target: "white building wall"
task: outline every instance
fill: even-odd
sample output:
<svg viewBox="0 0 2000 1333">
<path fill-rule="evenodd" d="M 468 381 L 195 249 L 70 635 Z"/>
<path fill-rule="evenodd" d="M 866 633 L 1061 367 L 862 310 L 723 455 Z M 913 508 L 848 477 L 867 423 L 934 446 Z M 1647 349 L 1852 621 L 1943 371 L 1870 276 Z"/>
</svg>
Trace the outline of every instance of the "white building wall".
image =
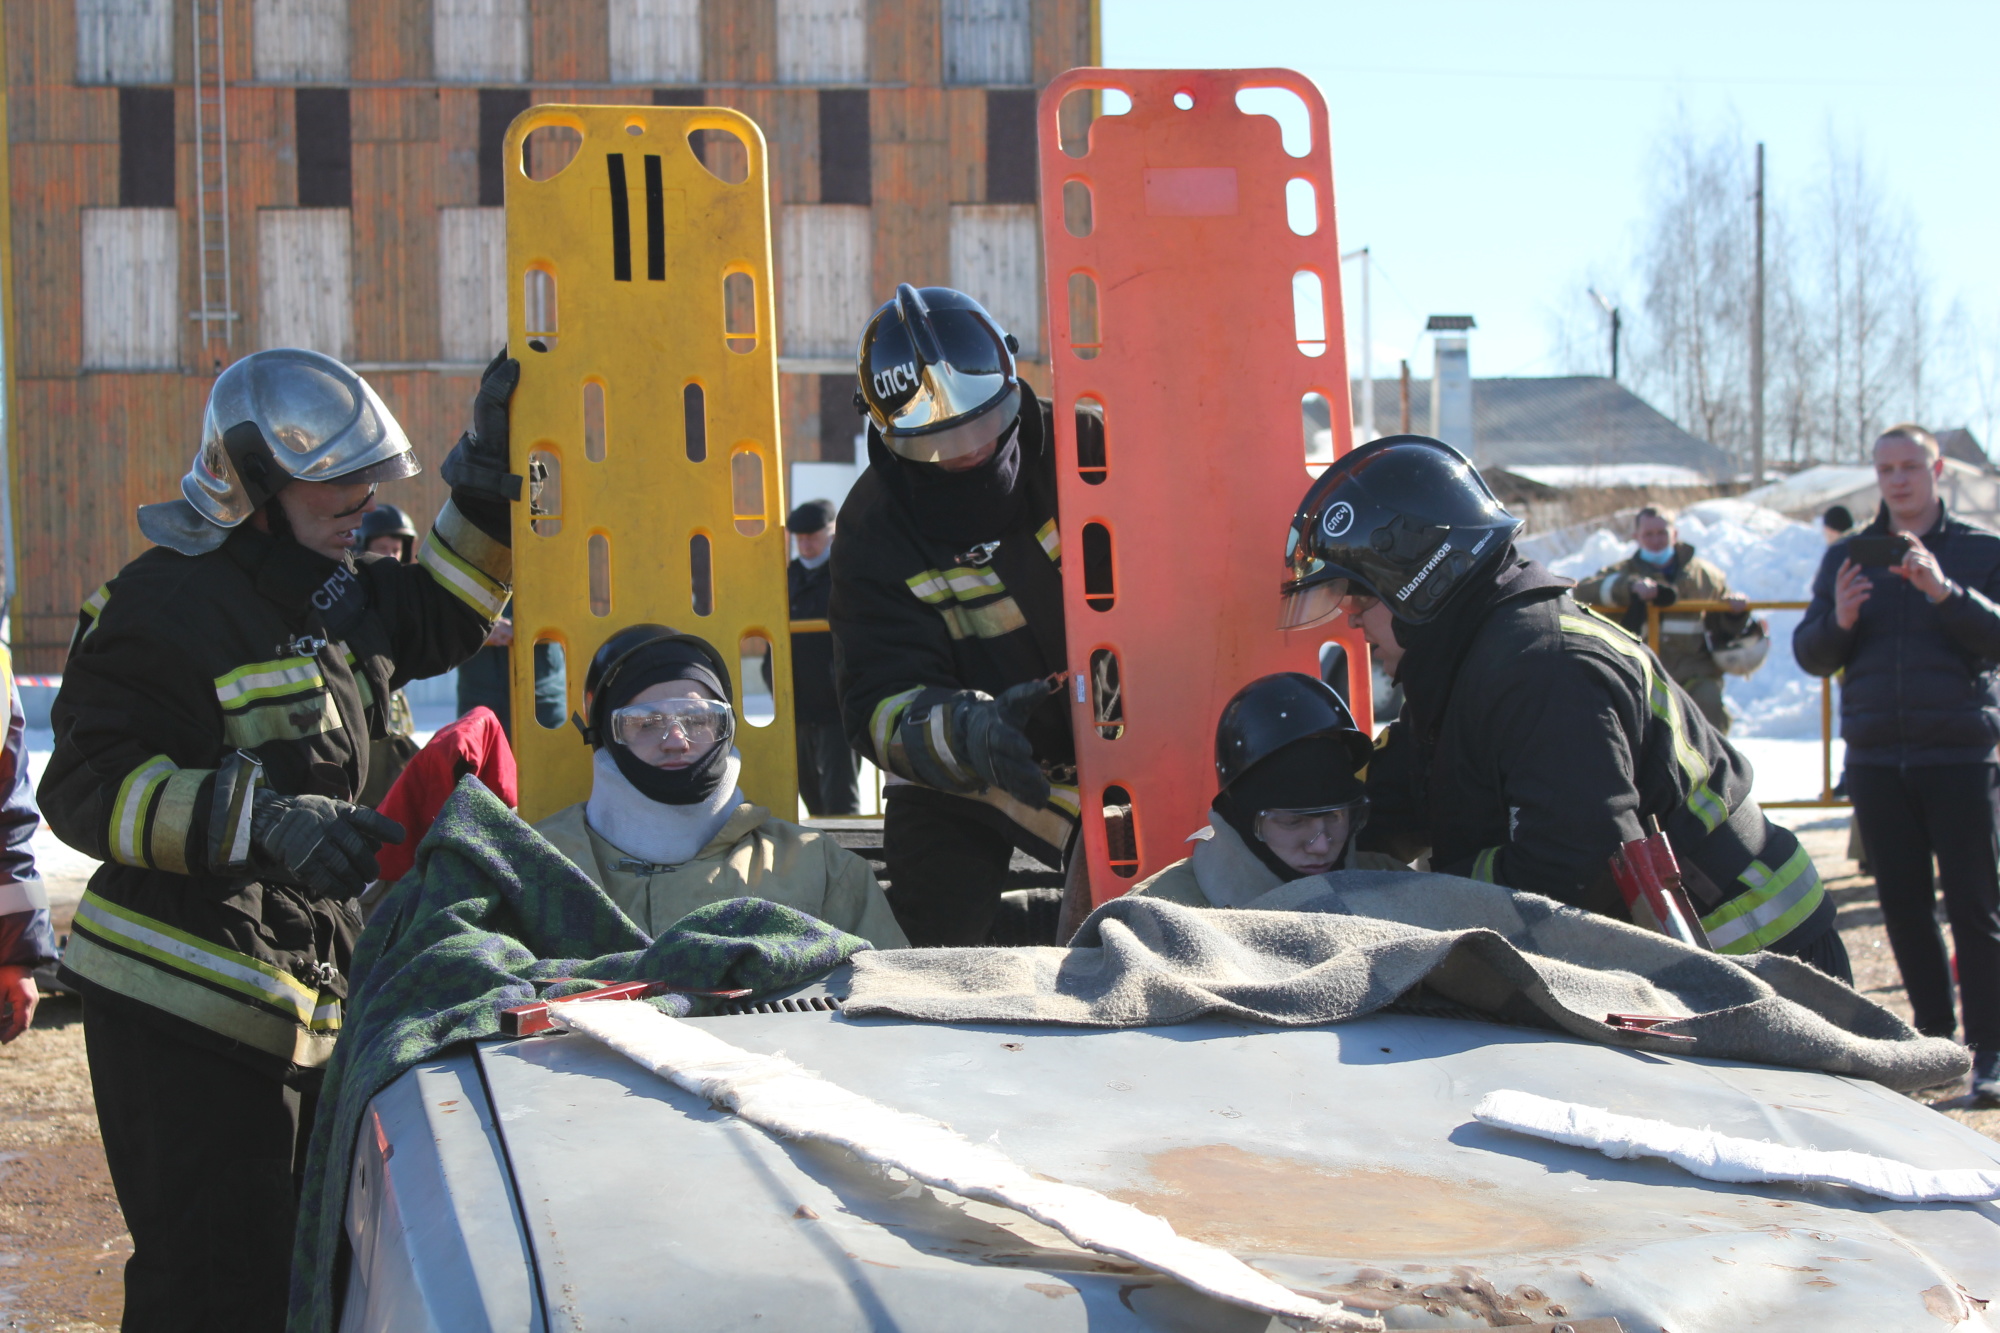
<svg viewBox="0 0 2000 1333">
<path fill-rule="evenodd" d="M 1032 26 L 1029 0 L 944 0 L 943 19 L 944 82 L 948 85 L 1024 85 L 1032 83 Z"/>
<path fill-rule="evenodd" d="M 977 204 L 952 207 L 949 256 L 951 285 L 980 301 L 1002 326 L 1019 340 L 1021 356 L 1032 359 L 1040 355 L 1043 296 L 1036 206 L 1030 204 Z"/>
<path fill-rule="evenodd" d="M 348 0 L 253 0 L 253 69 L 256 80 L 289 83 L 344 83 L 349 75 L 351 42 Z"/>
<path fill-rule="evenodd" d="M 352 229 L 349 209 L 268 209 L 258 212 L 258 268 L 260 276 L 260 347 L 304 347 L 345 361 L 352 357 L 353 319 L 351 264 Z"/>
<path fill-rule="evenodd" d="M 862 83 L 867 81 L 867 27 L 866 0 L 776 0 L 777 75 L 780 82 L 808 84 Z"/>
<path fill-rule="evenodd" d="M 77 82 L 83 84 L 168 84 L 174 81 L 174 0 L 75 0 Z"/>
<path fill-rule="evenodd" d="M 83 365 L 86 370 L 150 370 L 178 368 L 180 357 L 180 334 L 184 322 L 179 281 L 179 235 L 177 211 L 170 209 L 102 208 L 82 210 Z"/>
<path fill-rule="evenodd" d="M 780 243 L 780 276 L 782 295 L 781 351 L 788 357 L 851 357 L 862 327 L 874 307 L 871 291 L 873 224 L 870 208 L 862 205 L 791 205 L 783 209 Z"/>
<path fill-rule="evenodd" d="M 448 208 L 439 210 L 439 285 L 438 302 L 442 354 L 448 362 L 485 364 L 506 342 L 507 328 L 505 219 L 503 208 Z"/>
<path fill-rule="evenodd" d="M 611 78 L 614 82 L 648 84 L 699 84 L 702 77 L 701 0 L 609 0 L 609 49 Z"/>
<path fill-rule="evenodd" d="M 433 0 L 433 45 L 435 76 L 442 81 L 477 83 L 524 83 L 529 72 L 527 0 Z"/>
</svg>

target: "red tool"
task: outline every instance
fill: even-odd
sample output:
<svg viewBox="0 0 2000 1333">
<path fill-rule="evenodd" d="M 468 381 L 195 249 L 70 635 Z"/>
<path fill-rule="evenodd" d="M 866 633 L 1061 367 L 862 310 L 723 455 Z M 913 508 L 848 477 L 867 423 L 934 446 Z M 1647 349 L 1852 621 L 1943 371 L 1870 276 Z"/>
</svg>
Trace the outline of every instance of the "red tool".
<svg viewBox="0 0 2000 1333">
<path fill-rule="evenodd" d="M 597 989 L 559 998 L 556 1002 L 563 1003 L 608 1000 L 633 1000 L 668 994 L 677 994 L 724 999 L 740 999 L 753 993 L 750 989 L 701 990 L 675 986 L 664 982 L 636 981 L 603 985 Z M 502 1010 L 500 1016 L 501 1035 L 512 1037 L 533 1035 L 551 1029 L 553 1024 L 549 1014 L 549 1001 L 539 1001 Z M 540 984 L 557 984 L 574 978 L 557 978 Z"/>
<path fill-rule="evenodd" d="M 1611 871 L 1634 923 L 1705 950 L 1712 948 L 1684 890 L 1679 868 L 1667 836 L 1659 828 L 1657 819 L 1648 818 L 1649 836 L 1625 842 L 1610 860 Z"/>
<path fill-rule="evenodd" d="M 1606 1015 L 1605 1023 L 1615 1030 L 1640 1033 L 1662 1039 L 1691 1042 L 1697 1039 L 1693 1036 L 1656 1030 L 1660 1024 L 1681 1021 L 1684 1016 L 1666 1016 L 1612 1013 Z"/>
</svg>

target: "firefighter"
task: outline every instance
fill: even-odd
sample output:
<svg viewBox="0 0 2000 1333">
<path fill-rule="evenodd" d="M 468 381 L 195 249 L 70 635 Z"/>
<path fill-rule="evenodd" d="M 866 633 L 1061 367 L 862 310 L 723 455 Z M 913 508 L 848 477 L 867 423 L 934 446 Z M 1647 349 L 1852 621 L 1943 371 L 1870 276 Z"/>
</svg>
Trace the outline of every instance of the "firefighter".
<svg viewBox="0 0 2000 1333">
<path fill-rule="evenodd" d="M 135 1249 L 126 1271 L 126 1329 L 279 1330 L 285 1318 L 295 1199 L 320 1073 L 335 1046 L 359 919 L 352 901 L 376 874 L 375 850 L 403 836 L 397 824 L 353 802 L 369 780 L 369 741 L 384 735 L 388 697 L 407 678 L 445 672 L 474 652 L 509 595 L 510 571 L 507 405 L 519 368 L 502 353 L 484 373 L 469 430 L 442 466 L 452 490 L 414 564 L 349 555 L 378 483 L 419 472 L 408 438 L 370 386 L 344 364 L 308 350 L 278 349 L 248 355 L 217 377 L 180 499 L 140 507 L 139 528 L 154 544 L 84 603 L 52 717 L 56 745 L 38 794 L 51 827 L 71 846 L 103 861 L 77 910 L 61 976 L 84 996 L 87 1051 L 106 1158 Z"/>
<path fill-rule="evenodd" d="M 1712 725 L 1726 736 L 1730 722 L 1723 698 L 1723 670 L 1710 647 L 1735 641 L 1751 627 L 1747 597 L 1729 591 L 1725 572 L 1697 555 L 1693 546 L 1680 541 L 1673 517 L 1648 505 L 1635 518 L 1636 551 L 1621 563 L 1604 568 L 1577 586 L 1573 594 L 1578 602 L 1605 609 L 1628 630 L 1642 639 L 1646 636 L 1649 604 L 1661 607 L 1659 658 L 1668 675 L 1686 691 Z M 1665 613 L 1678 601 L 1724 601 L 1732 610 L 1701 614 Z"/>
<path fill-rule="evenodd" d="M 1830 900 L 1808 855 L 1791 832 L 1768 822 L 1751 796 L 1751 769 L 1631 633 L 1578 607 L 1565 581 L 1514 551 L 1521 522 L 1505 512 L 1465 457 L 1437 440 L 1404 434 L 1371 442 L 1344 455 L 1309 489 L 1290 528 L 1281 625 L 1299 629 L 1345 613 L 1405 692 L 1404 711 L 1385 732 L 1368 773 L 1371 819 L 1361 844 L 1409 859 L 1428 853 L 1432 869 L 1530 891 L 1611 916 L 1628 917 L 1607 865 L 1622 843 L 1645 836 L 1653 819 L 1666 831 L 1712 948 L 1730 956 L 1770 950 L 1794 955 L 1845 981 L 1850 975 Z"/>
<path fill-rule="evenodd" d="M 913 945 L 978 945 L 994 922 L 1012 850 L 1017 847 L 1050 867 L 1062 867 L 1077 821 L 1073 740 L 1060 682 L 1066 659 L 1049 408 L 1017 377 L 1014 342 L 976 301 L 953 289 L 900 286 L 861 334 L 857 404 L 867 414 L 869 465 L 845 500 L 834 544 L 830 609 L 837 683 L 848 740 L 887 774 L 884 841 L 890 900 Z"/>
<path fill-rule="evenodd" d="M 415 726 L 413 712 L 404 691 L 399 688 L 391 694 L 383 736 L 371 741 L 368 782 L 357 803 L 375 808 L 420 748 L 414 740 Z M 355 543 L 354 555 L 357 563 L 369 556 L 389 558 L 408 565 L 417 562 L 417 532 L 407 515 L 397 506 L 379 503 L 365 515 Z"/>
<path fill-rule="evenodd" d="M 1194 852 L 1141 883 L 1130 892 L 1196 907 L 1251 907 L 1260 896 L 1290 881 L 1344 869 L 1406 870 L 1410 867 L 1381 853 L 1362 850 L 1354 844 L 1369 815 L 1364 776 L 1373 748 L 1337 692 L 1323 680 L 1290 671 L 1261 677 L 1239 690 L 1224 707 L 1217 725 L 1214 760 L 1219 787 L 1205 828 L 1193 836 Z"/>
</svg>

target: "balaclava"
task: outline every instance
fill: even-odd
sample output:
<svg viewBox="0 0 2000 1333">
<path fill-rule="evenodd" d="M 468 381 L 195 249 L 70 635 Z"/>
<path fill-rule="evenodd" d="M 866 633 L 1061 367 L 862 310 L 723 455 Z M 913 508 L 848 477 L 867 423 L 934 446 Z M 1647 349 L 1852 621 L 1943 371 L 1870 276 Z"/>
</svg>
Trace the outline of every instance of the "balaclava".
<svg viewBox="0 0 2000 1333">
<path fill-rule="evenodd" d="M 884 445 L 876 428 L 869 426 L 870 465 L 909 512 L 918 531 L 926 539 L 962 547 L 998 539 L 1010 530 L 1026 494 L 1019 484 L 1022 460 L 1021 415 L 1006 427 L 993 456 L 976 468 L 954 472 L 934 464 L 917 462 L 897 456 Z M 1023 413 L 1039 410 L 1032 396 L 1025 396 Z"/>
<path fill-rule="evenodd" d="M 1256 856 L 1285 882 L 1301 878 L 1301 872 L 1287 864 L 1255 835 L 1257 815 L 1264 810 L 1325 808 L 1357 801 L 1365 795 L 1365 783 L 1355 774 L 1347 747 L 1334 736 L 1307 736 L 1281 747 L 1252 766 L 1214 800 L 1212 806 Z M 1336 864 L 1344 866 L 1359 828 L 1353 828 Z"/>
<path fill-rule="evenodd" d="M 727 683 L 718 676 L 710 659 L 692 644 L 667 640 L 640 647 L 617 670 L 602 705 L 600 747 L 609 751 L 620 772 L 632 786 L 653 801 L 675 805 L 691 805 L 707 801 L 721 784 L 733 743 L 734 719 L 732 712 L 728 733 L 694 764 L 678 769 L 664 769 L 650 765 L 610 738 L 609 714 L 631 702 L 644 689 L 663 682 L 683 680 L 699 682 L 725 703 L 731 701 Z"/>
</svg>

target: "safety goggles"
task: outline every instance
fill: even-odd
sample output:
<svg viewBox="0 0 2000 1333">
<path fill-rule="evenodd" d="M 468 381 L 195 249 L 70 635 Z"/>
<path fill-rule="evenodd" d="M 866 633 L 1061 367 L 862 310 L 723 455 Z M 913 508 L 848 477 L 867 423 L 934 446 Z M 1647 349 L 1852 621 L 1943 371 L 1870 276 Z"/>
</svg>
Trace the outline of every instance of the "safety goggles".
<svg viewBox="0 0 2000 1333">
<path fill-rule="evenodd" d="M 1365 797 L 1358 800 L 1337 805 L 1303 809 L 1271 809 L 1258 812 L 1253 828 L 1259 840 L 1271 845 L 1275 839 L 1292 846 L 1306 845 L 1323 836 L 1331 846 L 1340 846 L 1366 823 L 1369 803 Z"/>
<path fill-rule="evenodd" d="M 731 706 L 718 700 L 695 698 L 672 698 L 640 704 L 633 704 L 613 711 L 610 716 L 612 740 L 630 749 L 642 743 L 652 746 L 664 745 L 670 732 L 678 732 L 689 746 L 711 745 L 730 735 Z"/>
</svg>

